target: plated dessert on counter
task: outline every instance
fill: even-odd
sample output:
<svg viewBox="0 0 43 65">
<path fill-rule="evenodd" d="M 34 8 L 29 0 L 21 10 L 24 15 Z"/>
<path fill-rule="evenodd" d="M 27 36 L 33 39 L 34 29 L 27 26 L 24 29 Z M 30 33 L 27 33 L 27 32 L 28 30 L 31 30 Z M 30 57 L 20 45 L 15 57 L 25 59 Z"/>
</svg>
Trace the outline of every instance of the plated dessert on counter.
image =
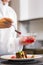
<svg viewBox="0 0 43 65">
<path fill-rule="evenodd" d="M 22 51 L 18 52 L 17 51 L 16 55 L 12 54 L 14 55 L 3 55 L 0 57 L 1 59 L 10 60 L 20 61 L 20 60 L 24 61 L 22 60 L 31 60 L 39 58 L 42 58 L 43 56 L 42 55 L 38 55 L 34 54 L 36 55 L 30 54 L 26 54 L 26 52 Z"/>
</svg>

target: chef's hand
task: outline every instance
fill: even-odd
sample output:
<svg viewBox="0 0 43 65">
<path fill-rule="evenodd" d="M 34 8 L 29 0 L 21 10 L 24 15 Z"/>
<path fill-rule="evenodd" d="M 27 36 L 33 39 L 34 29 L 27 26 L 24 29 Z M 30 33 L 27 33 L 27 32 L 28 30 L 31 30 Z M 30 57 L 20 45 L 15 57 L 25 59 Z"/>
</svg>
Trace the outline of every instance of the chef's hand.
<svg viewBox="0 0 43 65">
<path fill-rule="evenodd" d="M 36 41 L 34 40 L 36 40 L 34 36 L 22 36 L 20 39 L 20 43 L 24 45 L 31 44 L 34 42 Z"/>
<path fill-rule="evenodd" d="M 12 20 L 9 18 L 1 18 L 0 21 L 0 28 L 7 28 L 11 27 L 12 23 Z"/>
</svg>

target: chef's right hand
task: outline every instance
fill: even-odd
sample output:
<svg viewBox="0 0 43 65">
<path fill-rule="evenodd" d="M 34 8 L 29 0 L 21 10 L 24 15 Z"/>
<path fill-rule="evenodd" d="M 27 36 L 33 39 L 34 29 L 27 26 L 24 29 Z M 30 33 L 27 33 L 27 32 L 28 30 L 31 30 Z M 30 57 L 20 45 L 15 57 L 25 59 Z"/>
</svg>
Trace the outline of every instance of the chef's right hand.
<svg viewBox="0 0 43 65">
<path fill-rule="evenodd" d="M 4 18 L 0 19 L 0 28 L 7 28 L 11 27 L 12 23 L 12 20 L 9 18 Z"/>
</svg>

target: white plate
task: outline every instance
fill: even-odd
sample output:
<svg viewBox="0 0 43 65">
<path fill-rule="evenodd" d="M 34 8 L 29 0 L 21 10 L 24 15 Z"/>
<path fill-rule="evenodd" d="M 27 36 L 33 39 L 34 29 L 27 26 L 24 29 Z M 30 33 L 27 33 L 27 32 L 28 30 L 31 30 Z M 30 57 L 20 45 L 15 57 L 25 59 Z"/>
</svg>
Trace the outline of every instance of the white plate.
<svg viewBox="0 0 43 65">
<path fill-rule="evenodd" d="M 0 57 L 2 59 L 9 60 L 33 60 L 38 58 L 42 58 L 43 56 L 41 55 L 35 55 L 33 56 L 35 57 L 31 58 L 33 55 L 29 55 L 28 53 L 27 57 L 29 58 L 20 58 L 18 59 L 18 57 L 17 59 L 15 55 L 4 55 Z M 13 56 L 15 56 L 15 58 L 10 58 Z"/>
</svg>

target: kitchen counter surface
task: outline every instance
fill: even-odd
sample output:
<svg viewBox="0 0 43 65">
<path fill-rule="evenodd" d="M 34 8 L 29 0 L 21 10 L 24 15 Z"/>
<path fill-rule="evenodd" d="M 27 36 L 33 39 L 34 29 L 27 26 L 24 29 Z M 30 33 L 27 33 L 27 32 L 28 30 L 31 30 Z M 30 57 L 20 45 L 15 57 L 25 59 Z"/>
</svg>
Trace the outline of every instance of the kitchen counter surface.
<svg viewBox="0 0 43 65">
<path fill-rule="evenodd" d="M 43 54 L 43 49 L 42 48 L 40 49 L 25 49 L 27 48 L 23 49 L 25 51 L 29 54 Z"/>
<path fill-rule="evenodd" d="M 43 57 L 38 59 L 37 59 L 30 61 L 31 60 L 25 61 L 20 61 L 22 62 L 16 61 L 12 61 L 4 60 L 0 59 L 0 65 L 43 65 Z"/>
</svg>

